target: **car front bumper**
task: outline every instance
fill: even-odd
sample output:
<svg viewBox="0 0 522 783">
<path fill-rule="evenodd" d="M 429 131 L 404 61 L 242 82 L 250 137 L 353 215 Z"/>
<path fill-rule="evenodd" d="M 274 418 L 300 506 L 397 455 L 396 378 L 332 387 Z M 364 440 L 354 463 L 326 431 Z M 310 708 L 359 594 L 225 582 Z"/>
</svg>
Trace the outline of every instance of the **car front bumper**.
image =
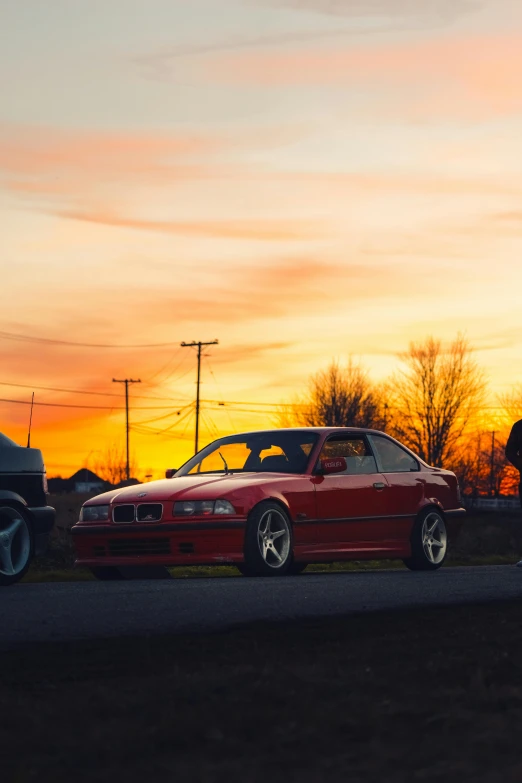
<svg viewBox="0 0 522 783">
<path fill-rule="evenodd" d="M 242 562 L 246 521 L 237 519 L 231 520 L 151 523 L 143 524 L 77 524 L 71 529 L 76 555 L 75 565 L 88 567 L 136 565 L 208 565 L 212 564 Z"/>
</svg>

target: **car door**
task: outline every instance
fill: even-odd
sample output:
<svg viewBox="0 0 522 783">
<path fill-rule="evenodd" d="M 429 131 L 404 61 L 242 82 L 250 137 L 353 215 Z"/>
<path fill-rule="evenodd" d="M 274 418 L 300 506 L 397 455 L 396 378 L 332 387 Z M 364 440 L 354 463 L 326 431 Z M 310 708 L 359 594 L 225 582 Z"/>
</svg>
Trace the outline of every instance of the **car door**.
<svg viewBox="0 0 522 783">
<path fill-rule="evenodd" d="M 378 471 L 375 459 L 366 436 L 362 434 L 346 435 L 331 435 L 323 445 L 319 459 L 345 458 L 347 467 L 344 472 L 327 475 L 316 475 L 314 479 L 316 494 L 317 522 L 317 546 L 324 552 L 374 549 L 379 547 L 385 510 L 385 498 L 386 481 Z"/>
<path fill-rule="evenodd" d="M 388 540 L 409 540 L 411 529 L 415 518 L 421 505 L 425 490 L 425 484 L 419 462 L 405 449 L 398 443 L 385 435 L 370 434 L 369 438 L 377 461 L 377 465 L 385 479 L 387 485 L 383 494 L 385 498 L 386 512 L 386 536 Z"/>
</svg>

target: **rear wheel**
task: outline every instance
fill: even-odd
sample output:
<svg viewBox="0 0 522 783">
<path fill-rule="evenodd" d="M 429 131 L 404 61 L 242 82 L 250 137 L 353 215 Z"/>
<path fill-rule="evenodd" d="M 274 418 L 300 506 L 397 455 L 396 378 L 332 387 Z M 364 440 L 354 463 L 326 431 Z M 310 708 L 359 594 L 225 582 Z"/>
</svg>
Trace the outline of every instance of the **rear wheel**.
<svg viewBox="0 0 522 783">
<path fill-rule="evenodd" d="M 124 578 L 118 568 L 109 566 L 104 566 L 102 567 L 96 567 L 90 568 L 91 572 L 96 579 L 102 581 L 112 581 L 123 580 Z"/>
<path fill-rule="evenodd" d="M 253 576 L 274 576 L 287 574 L 292 564 L 292 547 L 293 543 L 291 523 L 287 514 L 277 503 L 266 501 L 255 507 L 249 516 L 245 536 L 245 560 L 240 569 L 244 575 Z"/>
<path fill-rule="evenodd" d="M 0 506 L 0 586 L 7 586 L 14 583 L 22 578 L 29 568 L 34 550 L 34 537 L 30 521 L 25 513 L 19 508 L 8 506 Z"/>
<path fill-rule="evenodd" d="M 447 534 L 445 522 L 441 513 L 435 509 L 428 509 L 419 516 L 414 525 L 411 536 L 411 557 L 403 561 L 410 570 L 435 570 L 441 567 L 446 557 L 447 551 Z"/>
</svg>

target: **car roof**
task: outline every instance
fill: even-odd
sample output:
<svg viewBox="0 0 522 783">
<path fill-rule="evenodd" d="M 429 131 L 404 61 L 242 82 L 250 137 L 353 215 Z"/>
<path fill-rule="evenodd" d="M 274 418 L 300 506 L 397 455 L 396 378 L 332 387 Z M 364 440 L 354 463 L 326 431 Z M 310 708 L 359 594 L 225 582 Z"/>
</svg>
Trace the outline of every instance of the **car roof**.
<svg viewBox="0 0 522 783">
<path fill-rule="evenodd" d="M 340 426 L 336 427 L 310 427 L 303 426 L 299 427 L 294 427 L 274 428 L 258 430 L 252 430 L 235 433 L 236 436 L 244 435 L 265 434 L 283 432 L 315 432 L 319 434 L 345 432 L 357 432 L 372 433 L 387 434 L 381 432 L 381 431 L 369 428 L 351 427 L 344 427 Z M 234 436 L 226 436 L 230 438 Z"/>
</svg>

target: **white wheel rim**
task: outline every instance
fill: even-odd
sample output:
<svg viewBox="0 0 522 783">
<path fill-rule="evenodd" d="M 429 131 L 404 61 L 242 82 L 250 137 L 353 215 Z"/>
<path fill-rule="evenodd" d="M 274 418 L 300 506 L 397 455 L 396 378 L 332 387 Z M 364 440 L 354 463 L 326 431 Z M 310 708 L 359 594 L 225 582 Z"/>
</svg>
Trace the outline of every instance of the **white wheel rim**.
<svg viewBox="0 0 522 783">
<path fill-rule="evenodd" d="M 444 521 L 438 513 L 432 512 L 426 516 L 423 524 L 422 533 L 422 540 L 424 552 L 429 562 L 436 565 L 440 563 L 444 559 L 447 548 L 447 535 Z"/>
<path fill-rule="evenodd" d="M 11 507 L 0 507 L 0 574 L 11 577 L 21 573 L 27 564 L 30 557 L 31 547 L 30 533 L 26 521 L 20 513 Z"/>
<path fill-rule="evenodd" d="M 275 510 L 268 510 L 262 516 L 259 522 L 258 529 L 258 543 L 260 554 L 267 565 L 272 568 L 279 568 L 283 566 L 288 559 L 290 552 L 290 533 L 288 521 L 283 513 Z"/>
</svg>

